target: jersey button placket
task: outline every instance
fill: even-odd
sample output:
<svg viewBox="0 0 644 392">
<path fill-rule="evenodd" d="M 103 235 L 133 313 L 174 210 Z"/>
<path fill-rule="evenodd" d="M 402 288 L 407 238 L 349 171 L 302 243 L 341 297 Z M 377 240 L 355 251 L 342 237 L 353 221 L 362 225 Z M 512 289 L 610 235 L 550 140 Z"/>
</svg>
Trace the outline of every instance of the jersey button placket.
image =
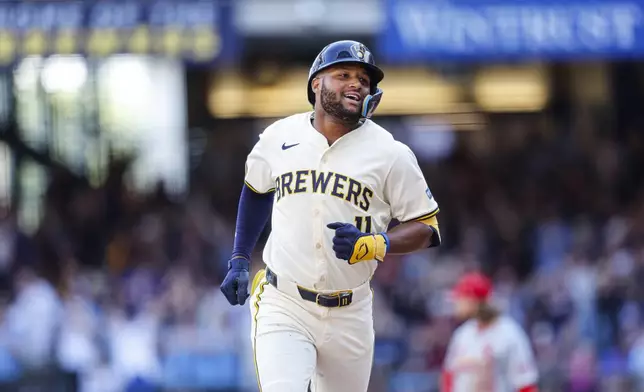
<svg viewBox="0 0 644 392">
<path fill-rule="evenodd" d="M 320 285 L 326 286 L 326 280 L 328 272 L 326 264 L 325 250 L 322 244 L 324 238 L 324 234 L 322 231 L 328 222 L 324 222 L 325 214 L 323 214 L 325 204 L 324 199 L 325 195 L 321 193 L 320 198 L 322 198 L 319 204 L 315 206 L 313 211 L 315 226 L 316 253 L 317 269 Z M 323 152 L 318 166 L 319 172 L 325 172 L 326 166 L 328 149 Z"/>
<path fill-rule="evenodd" d="M 320 217 L 320 211 L 319 207 L 316 206 L 313 211 L 313 215 L 314 219 L 313 219 L 315 227 L 316 227 L 314 235 L 315 235 L 315 246 L 316 250 L 321 251 L 322 247 L 322 243 L 321 234 L 319 231 L 319 228 L 322 223 Z"/>
<path fill-rule="evenodd" d="M 321 284 L 324 284 L 324 277 L 326 274 L 326 272 L 323 241 L 323 231 L 324 223 L 322 220 L 322 215 L 319 207 L 315 206 L 313 215 L 314 215 L 313 221 L 314 223 L 314 232 L 315 252 L 314 256 L 316 263 L 316 270 L 318 279 Z"/>
</svg>

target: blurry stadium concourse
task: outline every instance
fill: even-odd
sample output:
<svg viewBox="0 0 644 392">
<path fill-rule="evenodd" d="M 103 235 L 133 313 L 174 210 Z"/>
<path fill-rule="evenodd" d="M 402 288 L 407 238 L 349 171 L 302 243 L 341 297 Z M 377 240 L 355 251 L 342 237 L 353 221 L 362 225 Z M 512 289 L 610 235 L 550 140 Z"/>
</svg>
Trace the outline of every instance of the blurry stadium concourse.
<svg viewBox="0 0 644 392">
<path fill-rule="evenodd" d="M 388 256 L 373 280 L 375 293 L 376 351 L 370 392 L 435 392 L 446 344 L 455 325 L 446 291 L 464 271 L 480 270 L 495 278 L 495 302 L 527 329 L 538 359 L 542 392 L 621 392 L 644 391 L 644 185 L 644 0 L 551 1 L 527 0 L 249 0 L 0 1 L 0 391 L 95 392 L 246 392 L 257 391 L 250 341 L 249 309 L 229 306 L 219 289 L 232 243 L 246 156 L 264 128 L 275 119 L 311 109 L 306 98 L 306 72 L 323 46 L 337 39 L 356 39 L 368 45 L 385 72 L 383 100 L 374 119 L 412 148 L 441 207 L 442 247 L 405 257 Z M 267 227 L 254 256 L 253 270 L 261 268 L 261 248 L 271 227 Z"/>
</svg>

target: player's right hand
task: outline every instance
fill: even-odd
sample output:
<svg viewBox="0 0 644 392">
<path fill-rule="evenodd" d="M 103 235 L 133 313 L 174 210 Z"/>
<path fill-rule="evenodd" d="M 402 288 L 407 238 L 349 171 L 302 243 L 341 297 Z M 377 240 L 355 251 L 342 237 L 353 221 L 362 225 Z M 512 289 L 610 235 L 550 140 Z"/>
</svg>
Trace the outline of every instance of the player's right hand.
<svg viewBox="0 0 644 392">
<path fill-rule="evenodd" d="M 250 261 L 243 257 L 233 257 L 228 263 L 229 268 L 226 276 L 220 288 L 222 292 L 231 305 L 244 305 L 249 295 L 248 291 L 249 275 L 249 269 Z"/>
<path fill-rule="evenodd" d="M 388 238 L 385 233 L 374 234 L 361 232 L 357 227 L 350 223 L 334 222 L 327 225 L 329 229 L 335 230 L 335 235 L 333 239 L 333 249 L 337 258 L 348 261 L 351 265 L 364 261 L 376 260 L 382 263 L 389 246 Z"/>
</svg>

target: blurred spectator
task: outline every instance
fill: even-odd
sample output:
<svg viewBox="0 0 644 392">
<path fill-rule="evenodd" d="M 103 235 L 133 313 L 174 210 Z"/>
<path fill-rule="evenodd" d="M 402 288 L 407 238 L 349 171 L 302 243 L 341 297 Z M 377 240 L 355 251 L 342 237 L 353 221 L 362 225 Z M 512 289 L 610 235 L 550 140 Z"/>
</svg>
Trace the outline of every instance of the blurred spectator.
<svg viewBox="0 0 644 392">
<path fill-rule="evenodd" d="M 109 349 L 109 354 L 115 380 L 121 380 L 126 390 L 132 385 L 146 386 L 150 388 L 160 383 L 161 375 L 161 360 L 158 349 L 159 339 L 159 316 L 155 310 L 147 307 L 138 310 L 132 305 L 127 305 L 123 308 L 111 308 L 107 314 L 107 323 L 106 338 Z"/>
<path fill-rule="evenodd" d="M 61 324 L 62 308 L 60 299 L 54 287 L 47 281 L 39 276 L 31 267 L 23 266 L 18 271 L 15 282 L 16 290 L 16 297 L 7 312 L 6 318 L 8 332 L 11 337 L 14 352 L 23 365 L 29 368 L 36 369 L 48 366 L 56 337 L 56 332 Z"/>
</svg>

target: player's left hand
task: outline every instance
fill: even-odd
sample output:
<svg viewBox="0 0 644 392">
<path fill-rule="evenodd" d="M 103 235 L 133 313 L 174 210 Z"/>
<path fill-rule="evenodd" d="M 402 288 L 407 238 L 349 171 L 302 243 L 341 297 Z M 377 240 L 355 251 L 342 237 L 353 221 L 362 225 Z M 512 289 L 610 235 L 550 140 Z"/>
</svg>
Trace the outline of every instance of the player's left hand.
<svg viewBox="0 0 644 392">
<path fill-rule="evenodd" d="M 335 235 L 333 239 L 333 249 L 337 258 L 347 260 L 349 264 L 353 264 L 364 261 L 376 260 L 382 262 L 389 247 L 389 242 L 385 233 L 375 234 L 361 232 L 356 226 L 348 223 L 335 222 L 327 225 L 328 228 L 335 230 Z"/>
</svg>

